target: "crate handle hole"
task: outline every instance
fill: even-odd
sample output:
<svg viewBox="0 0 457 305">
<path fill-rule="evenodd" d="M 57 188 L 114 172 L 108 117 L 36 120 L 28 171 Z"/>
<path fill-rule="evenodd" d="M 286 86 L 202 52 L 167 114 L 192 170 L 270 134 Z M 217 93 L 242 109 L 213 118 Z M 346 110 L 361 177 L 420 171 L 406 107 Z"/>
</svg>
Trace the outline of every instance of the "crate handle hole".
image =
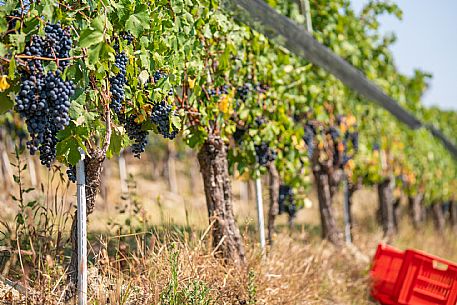
<svg viewBox="0 0 457 305">
<path fill-rule="evenodd" d="M 433 260 L 433 268 L 437 270 L 443 271 L 447 271 L 448 269 L 448 265 L 435 260 Z"/>
</svg>

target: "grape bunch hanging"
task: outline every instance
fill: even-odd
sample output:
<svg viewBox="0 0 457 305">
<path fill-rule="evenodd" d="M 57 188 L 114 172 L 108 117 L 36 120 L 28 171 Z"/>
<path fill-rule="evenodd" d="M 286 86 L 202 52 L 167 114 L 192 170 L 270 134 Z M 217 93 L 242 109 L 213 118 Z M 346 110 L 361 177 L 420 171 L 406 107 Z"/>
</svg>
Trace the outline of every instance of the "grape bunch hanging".
<svg viewBox="0 0 457 305">
<path fill-rule="evenodd" d="M 121 111 L 122 106 L 122 102 L 125 97 L 125 91 L 124 87 L 127 81 L 126 76 L 126 68 L 128 60 L 127 55 L 123 52 L 117 52 L 115 56 L 115 66 L 120 70 L 117 74 L 109 79 L 110 85 L 111 101 L 110 106 L 117 115 L 119 115 Z"/>
<path fill-rule="evenodd" d="M 165 101 L 161 101 L 153 106 L 152 113 L 150 118 L 152 123 L 157 126 L 157 130 L 164 138 L 173 139 L 175 138 L 178 132 L 175 126 L 171 124 L 171 120 L 169 119 L 173 116 L 176 116 L 176 114 L 173 110 L 171 105 L 166 103 Z"/>
<path fill-rule="evenodd" d="M 303 139 L 306 145 L 307 145 L 307 149 L 308 157 L 311 158 L 313 157 L 315 146 L 314 140 L 317 133 L 315 128 L 314 125 L 309 122 L 308 121 L 305 125 L 304 130 L 304 134 Z"/>
<path fill-rule="evenodd" d="M 289 217 L 294 218 L 297 212 L 297 207 L 295 202 L 295 198 L 293 190 L 289 185 L 282 184 L 279 189 L 278 206 L 279 210 L 279 214 L 286 213 L 288 213 Z"/>
<path fill-rule="evenodd" d="M 255 145 L 255 149 L 256 161 L 260 166 L 265 166 L 270 162 L 274 161 L 275 160 L 277 156 L 276 152 L 272 149 L 270 148 L 269 143 L 263 142 L 259 145 Z"/>
<path fill-rule="evenodd" d="M 68 125 L 70 121 L 68 112 L 71 104 L 70 100 L 75 88 L 73 82 L 64 80 L 62 74 L 69 63 L 69 52 L 72 46 L 72 42 L 69 31 L 62 28 L 60 24 L 48 24 L 45 28 L 45 36 L 34 35 L 26 46 L 24 54 L 32 58 L 25 58 L 28 69 L 21 70 L 22 78 L 19 91 L 16 97 L 16 110 L 26 122 L 31 139 L 27 144 L 31 154 L 35 154 L 39 150 L 41 163 L 49 168 L 55 159 L 56 155 L 57 133 Z M 45 72 L 46 63 L 52 60 L 56 61 L 58 70 Z M 37 57 L 50 59 L 51 60 L 37 59 Z"/>
<path fill-rule="evenodd" d="M 333 166 L 344 168 L 353 157 L 358 150 L 359 142 L 357 127 L 353 121 L 353 117 L 348 118 L 344 116 L 339 116 L 337 120 L 337 126 L 332 126 L 329 128 L 327 133 L 329 134 L 333 143 Z M 352 153 L 349 145 L 349 144 L 353 145 L 352 146 Z"/>
<path fill-rule="evenodd" d="M 255 93 L 260 94 L 264 94 L 269 90 L 269 86 L 265 84 L 261 83 L 253 84 L 249 82 L 247 82 L 237 88 L 236 93 L 236 98 L 239 99 L 244 102 L 248 99 L 251 94 Z"/>
<path fill-rule="evenodd" d="M 132 148 L 132 152 L 135 157 L 140 158 L 141 153 L 145 151 L 145 147 L 147 143 L 148 132 L 142 129 L 142 124 L 138 122 L 138 117 L 135 115 L 130 115 L 128 116 L 120 116 L 119 119 L 122 124 L 123 124 L 129 139 L 133 141 Z"/>
</svg>

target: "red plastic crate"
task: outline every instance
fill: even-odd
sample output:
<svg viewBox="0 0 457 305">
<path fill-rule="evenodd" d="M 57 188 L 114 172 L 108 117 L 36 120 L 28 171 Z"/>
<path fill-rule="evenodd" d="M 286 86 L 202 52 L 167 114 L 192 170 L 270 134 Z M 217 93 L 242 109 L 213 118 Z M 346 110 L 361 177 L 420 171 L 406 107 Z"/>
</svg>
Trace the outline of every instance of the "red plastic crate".
<svg viewBox="0 0 457 305">
<path fill-rule="evenodd" d="M 394 291 L 397 281 L 398 276 L 402 266 L 404 258 L 404 252 L 400 251 L 393 247 L 383 244 L 379 244 L 374 258 L 372 268 L 370 272 L 370 275 L 373 282 L 371 294 L 374 298 L 383 304 L 388 305 L 397 305 Z"/>
<path fill-rule="evenodd" d="M 395 296 L 399 304 L 412 305 L 457 305 L 457 265 L 453 263 L 437 257 L 434 257 L 423 252 L 414 250 L 405 250 L 404 263 L 398 277 L 395 289 Z"/>
</svg>

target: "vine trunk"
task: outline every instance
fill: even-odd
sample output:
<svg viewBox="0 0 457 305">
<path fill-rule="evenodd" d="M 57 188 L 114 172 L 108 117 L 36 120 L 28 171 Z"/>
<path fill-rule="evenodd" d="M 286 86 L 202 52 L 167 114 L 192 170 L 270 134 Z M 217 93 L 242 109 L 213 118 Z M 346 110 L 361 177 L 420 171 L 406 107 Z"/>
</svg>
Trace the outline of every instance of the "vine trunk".
<svg viewBox="0 0 457 305">
<path fill-rule="evenodd" d="M 202 174 L 207 205 L 209 220 L 211 227 L 212 239 L 213 247 L 226 259 L 231 261 L 240 266 L 245 264 L 245 254 L 243 242 L 240 232 L 235 221 L 232 202 L 231 185 L 228 169 L 227 152 L 225 144 L 220 137 L 211 136 L 205 141 L 198 154 L 198 159 L 200 166 L 200 170 Z"/>
</svg>

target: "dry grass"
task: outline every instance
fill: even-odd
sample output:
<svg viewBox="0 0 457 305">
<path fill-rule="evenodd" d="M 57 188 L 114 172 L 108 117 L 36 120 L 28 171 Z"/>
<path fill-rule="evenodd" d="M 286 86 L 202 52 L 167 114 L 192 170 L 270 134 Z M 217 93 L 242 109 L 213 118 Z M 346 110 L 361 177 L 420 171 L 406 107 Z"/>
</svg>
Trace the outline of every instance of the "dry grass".
<svg viewBox="0 0 457 305">
<path fill-rule="evenodd" d="M 89 296 L 92 304 L 298 304 L 373 304 L 369 297 L 369 261 L 382 237 L 373 217 L 377 199 L 373 190 L 365 190 L 356 194 L 354 211 L 355 215 L 354 243 L 361 253 L 354 253 L 352 248 L 337 249 L 319 238 L 319 219 L 316 204 L 310 209 L 300 210 L 295 229 L 291 233 L 286 225 L 287 219 L 282 215 L 278 220 L 278 232 L 275 237 L 276 241 L 264 259 L 259 255 L 255 225 L 255 206 L 253 200 L 244 201 L 240 193 L 243 184 L 235 180 L 233 190 L 237 219 L 244 233 L 249 263 L 243 271 L 221 261 L 210 249 L 208 236 L 203 236 L 207 225 L 206 211 L 201 182 L 189 175 L 193 165 L 178 163 L 178 194 L 171 193 L 163 180 L 153 180 L 148 173 L 152 172 L 151 163 L 146 161 L 135 161 L 128 159 L 129 171 L 136 178 L 130 184 L 131 193 L 127 200 L 121 199 L 117 170 L 113 163 L 109 164 L 110 172 L 105 183 L 109 191 L 105 199 L 99 198 L 97 210 L 90 217 L 91 247 Z M 413 247 L 421 249 L 457 262 L 457 241 L 450 232 L 438 237 L 431 226 L 427 226 L 419 233 L 413 230 L 405 218 L 401 226 L 401 231 L 392 243 L 401 248 Z M 39 270 L 38 280 L 21 282 L 36 292 L 27 304 L 62 304 L 61 297 L 65 287 L 63 262 L 51 256 L 45 256 Z M 5 304 L 19 304 L 19 294 L 0 282 L 0 300 Z M 341 203 L 337 200 L 335 206 L 340 224 Z M 9 208 L 9 215 L 14 215 L 14 205 L 5 201 Z M 75 199 L 69 195 L 65 204 L 71 204 Z M 21 276 L 20 268 L 14 276 Z M 71 185 L 68 195 L 74 193 Z M 8 218 L 2 213 L 1 220 Z M 51 198 L 56 194 L 51 193 L 47 195 Z M 310 198 L 315 202 L 315 193 Z"/>
</svg>

